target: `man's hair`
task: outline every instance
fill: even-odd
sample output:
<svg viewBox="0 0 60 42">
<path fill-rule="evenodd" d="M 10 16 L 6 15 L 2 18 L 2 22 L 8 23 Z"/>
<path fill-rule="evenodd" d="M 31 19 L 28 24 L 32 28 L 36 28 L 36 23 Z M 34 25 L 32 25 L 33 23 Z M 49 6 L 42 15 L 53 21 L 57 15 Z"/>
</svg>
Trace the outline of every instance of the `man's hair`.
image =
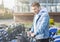
<svg viewBox="0 0 60 42">
<path fill-rule="evenodd" d="M 30 5 L 33 7 L 35 6 L 40 7 L 40 6 L 39 2 L 34 2 Z"/>
</svg>

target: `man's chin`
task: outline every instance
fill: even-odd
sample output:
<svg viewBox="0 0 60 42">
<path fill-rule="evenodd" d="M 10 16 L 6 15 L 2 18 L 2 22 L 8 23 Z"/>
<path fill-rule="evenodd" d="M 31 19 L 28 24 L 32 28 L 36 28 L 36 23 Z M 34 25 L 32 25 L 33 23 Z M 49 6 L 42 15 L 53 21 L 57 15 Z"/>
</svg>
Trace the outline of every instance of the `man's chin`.
<svg viewBox="0 0 60 42">
<path fill-rule="evenodd" d="M 34 14 L 39 14 L 37 13 L 36 13 Z"/>
<path fill-rule="evenodd" d="M 33 12 L 35 14 L 39 14 L 37 12 Z"/>
</svg>

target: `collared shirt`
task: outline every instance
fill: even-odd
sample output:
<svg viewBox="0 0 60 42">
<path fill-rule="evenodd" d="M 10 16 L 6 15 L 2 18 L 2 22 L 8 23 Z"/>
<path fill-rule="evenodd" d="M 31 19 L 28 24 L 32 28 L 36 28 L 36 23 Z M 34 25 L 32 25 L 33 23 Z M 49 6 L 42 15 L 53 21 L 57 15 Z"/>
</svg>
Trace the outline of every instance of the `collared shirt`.
<svg viewBox="0 0 60 42">
<path fill-rule="evenodd" d="M 37 36 L 35 37 L 36 39 L 44 39 L 49 37 L 49 29 L 48 28 L 49 28 L 49 16 L 47 11 L 46 8 L 41 9 L 39 13 L 35 15 L 34 17 L 33 25 L 31 29 L 31 32 L 33 32 Z M 37 21 L 37 19 L 39 20 Z M 40 16 L 40 17 L 39 17 Z M 39 18 L 39 19 L 38 18 Z M 37 21 L 37 22 L 36 22 Z"/>
</svg>

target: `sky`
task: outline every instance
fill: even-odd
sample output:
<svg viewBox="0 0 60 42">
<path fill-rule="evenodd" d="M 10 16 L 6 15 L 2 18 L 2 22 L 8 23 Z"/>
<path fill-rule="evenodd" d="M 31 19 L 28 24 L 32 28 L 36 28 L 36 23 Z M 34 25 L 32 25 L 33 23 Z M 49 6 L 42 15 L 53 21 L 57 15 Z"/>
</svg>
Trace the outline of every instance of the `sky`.
<svg viewBox="0 0 60 42">
<path fill-rule="evenodd" d="M 15 0 L 3 0 L 4 4 L 4 7 L 11 9 L 13 9 L 13 8 L 15 5 Z M 0 0 L 0 6 L 2 4 L 2 0 Z"/>
</svg>

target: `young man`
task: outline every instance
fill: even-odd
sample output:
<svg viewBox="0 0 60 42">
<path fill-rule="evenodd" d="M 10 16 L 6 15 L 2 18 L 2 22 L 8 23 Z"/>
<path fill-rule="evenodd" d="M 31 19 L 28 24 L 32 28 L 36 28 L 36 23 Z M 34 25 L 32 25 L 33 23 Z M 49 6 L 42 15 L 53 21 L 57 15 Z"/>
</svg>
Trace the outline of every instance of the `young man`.
<svg viewBox="0 0 60 42">
<path fill-rule="evenodd" d="M 39 3 L 37 2 L 33 2 L 35 3 L 32 3 L 31 7 L 32 5 L 32 9 L 35 15 L 34 18 L 33 25 L 30 32 L 27 34 L 31 35 L 31 36 L 36 38 L 36 42 L 49 42 L 49 28 L 48 30 L 49 26 L 49 15 L 46 9 L 47 8 L 41 8 Z"/>
</svg>

